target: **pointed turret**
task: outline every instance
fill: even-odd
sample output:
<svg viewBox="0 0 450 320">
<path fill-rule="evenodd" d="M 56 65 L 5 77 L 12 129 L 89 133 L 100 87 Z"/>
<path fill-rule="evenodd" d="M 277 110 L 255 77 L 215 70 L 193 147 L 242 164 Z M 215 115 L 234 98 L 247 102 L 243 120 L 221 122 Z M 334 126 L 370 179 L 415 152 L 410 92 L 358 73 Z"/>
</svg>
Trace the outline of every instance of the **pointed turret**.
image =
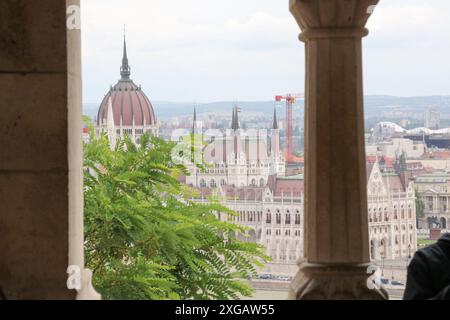
<svg viewBox="0 0 450 320">
<path fill-rule="evenodd" d="M 121 69 L 120 68 L 121 74 L 121 79 L 122 81 L 126 81 L 130 80 L 131 69 L 129 65 L 127 54 L 126 38 L 124 34 L 124 40 L 123 55 Z"/>
<path fill-rule="evenodd" d="M 273 125 L 272 129 L 277 130 L 279 129 L 277 117 L 276 107 L 274 107 L 274 114 L 273 121 Z"/>
<path fill-rule="evenodd" d="M 236 105 L 233 109 L 232 122 L 231 129 L 235 130 L 239 130 L 240 128 L 238 116 L 238 109 Z"/>
</svg>

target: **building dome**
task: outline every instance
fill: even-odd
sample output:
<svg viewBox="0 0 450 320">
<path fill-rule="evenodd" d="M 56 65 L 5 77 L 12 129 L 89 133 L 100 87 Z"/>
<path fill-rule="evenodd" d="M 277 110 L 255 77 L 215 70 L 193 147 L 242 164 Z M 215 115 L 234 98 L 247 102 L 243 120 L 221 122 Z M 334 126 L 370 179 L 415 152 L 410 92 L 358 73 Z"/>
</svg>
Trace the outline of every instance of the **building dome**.
<svg viewBox="0 0 450 320">
<path fill-rule="evenodd" d="M 97 125 L 105 124 L 107 120 L 109 103 L 109 99 L 111 99 L 114 122 L 115 126 L 131 127 L 133 124 L 137 127 L 149 126 L 156 126 L 157 122 L 156 116 L 152 105 L 146 94 L 142 91 L 140 86 L 138 86 L 130 79 L 131 69 L 128 63 L 126 43 L 124 38 L 124 47 L 121 71 L 121 78 L 116 85 L 112 86 L 109 91 L 105 96 L 100 106 L 97 117 Z"/>
</svg>

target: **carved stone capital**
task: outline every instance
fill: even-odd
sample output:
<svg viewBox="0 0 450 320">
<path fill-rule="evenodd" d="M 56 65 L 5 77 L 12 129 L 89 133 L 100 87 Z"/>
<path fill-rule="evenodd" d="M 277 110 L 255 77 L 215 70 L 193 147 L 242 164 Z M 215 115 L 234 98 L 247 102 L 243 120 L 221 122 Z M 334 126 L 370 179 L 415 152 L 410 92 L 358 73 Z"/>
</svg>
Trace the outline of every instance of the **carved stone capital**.
<svg viewBox="0 0 450 320">
<path fill-rule="evenodd" d="M 335 29 L 347 30 L 363 30 L 370 16 L 379 0 L 290 0 L 290 10 L 304 34 L 305 33 L 310 33 L 312 29 L 333 30 L 332 35 L 340 31 Z"/>
<path fill-rule="evenodd" d="M 301 263 L 299 272 L 291 284 L 289 294 L 289 299 L 294 300 L 379 300 L 388 299 L 388 295 L 385 290 L 374 285 L 371 282 L 370 264 L 317 264 Z"/>
</svg>

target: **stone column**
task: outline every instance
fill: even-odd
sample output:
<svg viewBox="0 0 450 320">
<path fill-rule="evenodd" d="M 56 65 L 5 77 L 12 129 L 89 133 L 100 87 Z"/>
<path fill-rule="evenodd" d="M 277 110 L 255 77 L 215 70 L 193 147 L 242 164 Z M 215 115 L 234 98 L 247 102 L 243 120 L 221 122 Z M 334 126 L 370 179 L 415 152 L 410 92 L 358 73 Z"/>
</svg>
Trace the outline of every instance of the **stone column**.
<svg viewBox="0 0 450 320">
<path fill-rule="evenodd" d="M 370 258 L 369 247 L 367 199 L 366 163 L 364 136 L 362 57 L 362 37 L 368 34 L 365 25 L 377 0 L 290 0 L 290 9 L 302 31 L 300 38 L 306 45 L 305 158 L 305 254 L 308 262 L 300 264 L 300 272 L 291 285 L 290 299 L 382 299 L 388 297 L 384 292 L 367 288 L 367 283 Z"/>
<path fill-rule="evenodd" d="M 0 299 L 56 299 L 99 298 L 90 285 L 90 272 L 84 269 L 83 246 L 82 150 L 81 139 L 81 72 L 80 35 L 79 24 L 72 29 L 67 29 L 67 6 L 76 5 L 75 10 L 70 11 L 71 15 L 75 15 L 73 23 L 79 23 L 79 0 L 42 0 L 38 1 L 18 0 L 0 1 L 0 85 L 2 89 L 0 129 Z M 78 291 L 67 289 L 68 265 L 78 266 L 81 286 Z"/>
</svg>

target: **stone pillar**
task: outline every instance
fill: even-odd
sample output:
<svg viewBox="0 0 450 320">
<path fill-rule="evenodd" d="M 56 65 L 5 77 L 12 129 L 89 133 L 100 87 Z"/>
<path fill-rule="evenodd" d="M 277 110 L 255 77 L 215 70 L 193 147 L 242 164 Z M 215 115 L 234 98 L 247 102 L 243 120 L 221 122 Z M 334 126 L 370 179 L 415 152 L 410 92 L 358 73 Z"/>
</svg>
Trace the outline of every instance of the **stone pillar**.
<svg viewBox="0 0 450 320">
<path fill-rule="evenodd" d="M 306 45 L 305 158 L 305 254 L 308 262 L 300 264 L 300 272 L 291 285 L 290 299 L 382 299 L 388 296 L 382 291 L 369 289 L 367 283 L 370 258 L 369 247 L 367 199 L 366 163 L 364 137 L 362 57 L 362 39 L 369 31 L 364 27 L 377 0 L 290 0 L 290 9 L 302 31 L 300 38 Z"/>
<path fill-rule="evenodd" d="M 78 26 L 70 30 L 66 26 L 68 5 L 75 5 L 73 24 L 79 22 L 79 0 L 44 0 L 38 1 L 16 0 L 0 1 L 0 86 L 2 90 L 0 128 L 0 299 L 56 299 L 99 298 L 90 285 L 90 271 L 84 270 L 83 245 L 82 151 L 81 122 L 81 76 L 80 31 Z M 79 268 L 82 287 L 77 291 L 67 289 L 67 272 L 69 264 Z"/>
</svg>

